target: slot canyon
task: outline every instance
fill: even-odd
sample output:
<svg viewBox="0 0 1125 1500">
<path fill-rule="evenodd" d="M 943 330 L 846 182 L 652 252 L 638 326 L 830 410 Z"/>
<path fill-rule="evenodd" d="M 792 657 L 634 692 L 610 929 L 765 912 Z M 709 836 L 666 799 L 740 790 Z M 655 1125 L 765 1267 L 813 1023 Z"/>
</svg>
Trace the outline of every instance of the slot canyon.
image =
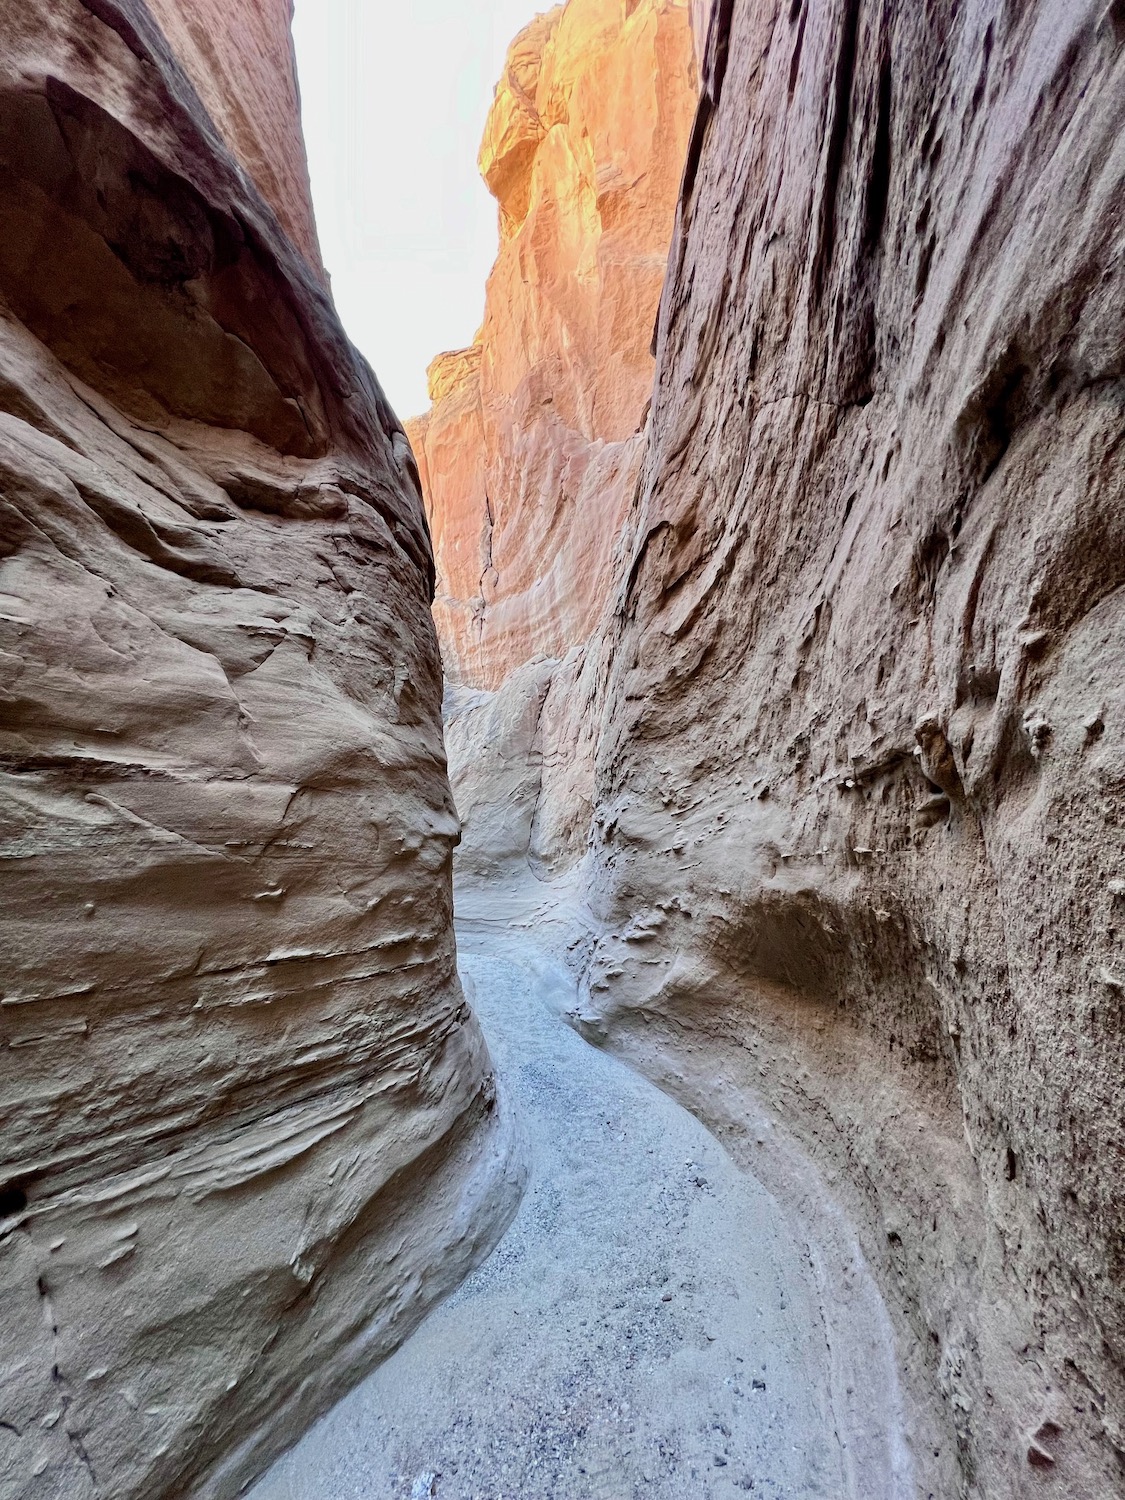
<svg viewBox="0 0 1125 1500">
<path fill-rule="evenodd" d="M 919 1500 L 1125 1500 L 1125 5 L 1105 0 L 564 0 L 512 39 L 478 148 L 499 240 L 474 342 L 431 359 L 428 412 L 398 415 L 340 321 L 314 217 L 288 0 L 0 0 L 0 952 L 0 1289 L 0 1500 Z M 395 141 L 370 142 L 371 193 Z"/>
</svg>

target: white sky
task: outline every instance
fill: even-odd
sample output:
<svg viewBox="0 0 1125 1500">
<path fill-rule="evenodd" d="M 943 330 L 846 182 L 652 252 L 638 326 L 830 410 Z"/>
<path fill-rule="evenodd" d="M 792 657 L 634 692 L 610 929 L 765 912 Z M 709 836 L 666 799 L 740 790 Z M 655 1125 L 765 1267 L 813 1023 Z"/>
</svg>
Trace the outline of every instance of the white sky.
<svg viewBox="0 0 1125 1500">
<path fill-rule="evenodd" d="M 436 353 L 469 344 L 482 318 L 484 286 L 497 246 L 496 207 L 477 174 L 476 158 L 484 123 L 509 42 L 547 0 L 307 0 L 296 0 L 294 30 L 313 194 L 322 250 L 344 327 L 372 365 L 400 419 L 426 409 L 425 367 Z"/>
</svg>

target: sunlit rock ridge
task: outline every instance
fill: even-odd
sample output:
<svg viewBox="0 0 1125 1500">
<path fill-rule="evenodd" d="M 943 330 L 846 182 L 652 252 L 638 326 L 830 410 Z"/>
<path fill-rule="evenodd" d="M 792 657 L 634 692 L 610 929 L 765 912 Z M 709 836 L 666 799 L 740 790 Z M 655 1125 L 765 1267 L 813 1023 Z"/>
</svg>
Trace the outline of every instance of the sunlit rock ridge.
<svg viewBox="0 0 1125 1500">
<path fill-rule="evenodd" d="M 495 1241 L 517 1197 L 487 1055 L 458 983 L 451 923 L 450 852 L 458 830 L 445 772 L 429 536 L 408 443 L 372 375 L 345 339 L 322 283 L 300 134 L 287 0 L 181 5 L 172 0 L 0 4 L 0 660 L 2 1164 L 0 1171 L 0 1494 L 46 1500 L 230 1497 L 347 1384 L 388 1352 Z"/>
<path fill-rule="evenodd" d="M 409 427 L 433 527 L 438 579 L 435 609 L 447 672 L 458 683 L 495 688 L 512 669 L 541 652 L 558 657 L 590 634 L 609 591 L 614 543 L 638 474 L 643 422 L 652 386 L 652 335 L 682 163 L 696 97 L 689 10 L 681 0 L 572 0 L 535 19 L 513 42 L 486 126 L 479 159 L 483 179 L 498 202 L 501 246 L 486 289 L 484 320 L 473 347 L 438 356 L 429 369 L 432 409 Z"/>
<path fill-rule="evenodd" d="M 443 500 L 438 399 L 423 446 L 445 593 L 438 615 L 448 661 L 464 680 L 499 692 L 454 696 L 448 738 L 465 837 L 465 876 L 575 868 L 583 897 L 573 951 L 583 976 L 582 1028 L 675 1091 L 786 1201 L 788 1143 L 805 1155 L 856 1229 L 896 1328 L 918 1494 L 979 1500 L 1125 1494 L 1125 1226 L 1121 1182 L 1125 1083 L 1125 696 L 1125 286 L 1125 21 L 1105 0 L 880 5 L 860 0 L 727 0 L 692 6 L 703 87 L 688 146 L 656 334 L 656 375 L 639 479 L 618 532 L 588 520 L 575 538 L 542 526 L 564 506 L 566 461 L 527 463 L 532 411 L 555 410 L 546 378 L 498 445 L 493 423 L 458 498 L 515 473 L 527 481 L 492 560 L 499 582 L 470 588 L 479 510 Z M 465 423 L 480 422 L 490 357 L 488 320 L 477 351 L 434 379 L 456 383 Z M 534 160 L 524 119 L 502 99 L 484 148 Z M 581 273 L 577 261 L 539 278 L 529 258 L 523 292 L 552 324 L 554 287 Z M 507 236 L 526 202 L 516 165 L 501 179 Z M 537 580 L 561 603 L 554 637 L 528 605 Z M 879 1417 L 862 1379 L 843 1389 L 860 1421 Z M 622 495 L 609 476 L 585 515 L 615 515 Z M 558 360 L 558 406 L 572 402 L 571 365 Z M 608 569 L 600 624 L 587 629 Z"/>
</svg>

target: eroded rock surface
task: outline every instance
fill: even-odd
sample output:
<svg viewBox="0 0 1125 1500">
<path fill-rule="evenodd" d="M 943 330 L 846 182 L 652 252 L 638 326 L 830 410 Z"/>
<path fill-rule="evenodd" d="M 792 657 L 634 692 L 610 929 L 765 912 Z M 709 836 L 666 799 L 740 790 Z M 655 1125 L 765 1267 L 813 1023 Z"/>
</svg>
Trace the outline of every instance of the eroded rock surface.
<svg viewBox="0 0 1125 1500">
<path fill-rule="evenodd" d="M 879 5 L 736 0 L 716 7 L 659 330 L 651 441 L 610 638 L 613 663 L 599 755 L 593 904 L 608 926 L 588 974 L 588 1025 L 663 1079 L 706 1118 L 737 1133 L 742 1098 L 764 1097 L 820 1161 L 855 1220 L 899 1324 L 903 1365 L 916 1401 L 923 1494 L 1105 1496 L 1125 1493 L 1125 1224 L 1122 1194 L 1125 764 L 1124 186 L 1125 34 L 1118 7 L 1095 3 Z"/>
<path fill-rule="evenodd" d="M 692 9 L 709 40 L 659 324 L 650 438 L 602 626 L 540 689 L 533 665 L 474 707 L 496 753 L 462 730 L 450 739 L 472 860 L 489 860 L 508 829 L 506 868 L 556 869 L 583 853 L 588 806 L 594 810 L 585 892 L 602 934 L 587 952 L 582 1025 L 688 1102 L 782 1198 L 786 1190 L 758 1145 L 763 1108 L 810 1154 L 857 1229 L 896 1322 L 922 1495 L 1103 1497 L 1125 1494 L 1125 1229 L 1121 1195 L 1125 893 L 1124 287 L 1125 31 L 1117 6 L 1093 3 L 880 6 L 853 0 L 730 0 Z M 499 777 L 535 803 L 502 823 Z M 535 707 L 529 764 L 518 758 Z"/>
<path fill-rule="evenodd" d="M 313 268 L 323 277 L 301 126 L 298 82 L 290 27 L 293 4 L 270 0 L 190 0 L 148 0 L 148 7 L 229 149 L 277 216 L 288 236 Z"/>
<path fill-rule="evenodd" d="M 289 74 L 278 83 L 285 131 L 264 133 L 276 174 L 265 179 L 238 131 L 204 110 L 206 54 L 175 56 L 183 28 L 199 41 L 200 10 L 124 0 L 0 6 L 0 654 L 0 852 L 3 856 L 0 1273 L 5 1311 L 0 1369 L 0 1494 L 61 1499 L 231 1495 L 343 1388 L 385 1355 L 492 1243 L 516 1202 L 485 1049 L 456 979 L 448 864 L 458 825 L 445 776 L 429 538 L 407 442 L 368 369 L 349 347 L 318 279 L 306 199 L 288 192 L 305 178 Z M 273 58 L 289 60 L 281 1 L 227 8 L 216 44 L 232 79 L 244 37 L 252 94 Z"/>
<path fill-rule="evenodd" d="M 512 44 L 480 147 L 480 171 L 499 204 L 501 246 L 487 289 L 484 323 L 473 348 L 439 356 L 430 369 L 431 412 L 409 426 L 431 517 L 439 577 L 435 612 L 449 676 L 473 686 L 495 688 L 511 670 L 539 654 L 559 658 L 590 634 L 610 589 L 616 538 L 638 476 L 644 419 L 652 384 L 651 340 L 685 147 L 695 102 L 695 72 L 687 0 L 571 0 L 533 21 Z"/>
</svg>

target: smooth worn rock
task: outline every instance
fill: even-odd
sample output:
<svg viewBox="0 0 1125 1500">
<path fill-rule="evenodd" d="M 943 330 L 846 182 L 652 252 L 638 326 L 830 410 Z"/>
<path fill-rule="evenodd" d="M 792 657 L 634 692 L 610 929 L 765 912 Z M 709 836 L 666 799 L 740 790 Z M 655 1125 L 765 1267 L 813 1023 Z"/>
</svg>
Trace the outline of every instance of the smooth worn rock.
<svg viewBox="0 0 1125 1500">
<path fill-rule="evenodd" d="M 301 126 L 299 91 L 291 32 L 293 0 L 190 0 L 148 0 L 149 8 L 228 148 L 278 217 L 287 235 L 323 281 L 325 275 L 321 262 Z"/>
<path fill-rule="evenodd" d="M 307 201 L 287 194 L 304 176 L 282 1 L 214 9 L 222 71 L 208 86 L 201 9 L 127 0 L 61 0 L 51 5 L 0 4 L 0 856 L 2 863 L 0 1270 L 0 1494 L 48 1500 L 232 1497 L 338 1393 L 386 1355 L 492 1245 L 519 1197 L 485 1047 L 456 979 L 449 856 L 459 830 L 445 775 L 429 537 L 407 441 L 370 372 L 348 344 L 317 276 Z M 271 96 L 278 116 L 255 118 L 272 179 L 239 128 L 204 111 L 238 79 Z M 296 248 L 269 204 L 275 193 L 299 243 Z"/>
<path fill-rule="evenodd" d="M 501 245 L 487 288 L 484 322 L 473 348 L 439 356 L 430 369 L 431 412 L 409 425 L 433 528 L 439 579 L 435 610 L 448 675 L 473 687 L 496 688 L 509 671 L 538 655 L 560 657 L 590 634 L 611 586 L 614 543 L 636 482 L 652 374 L 651 341 L 682 162 L 695 101 L 695 74 L 688 0 L 571 0 L 531 22 L 512 45 L 479 151 L 482 176 L 499 203 Z"/>
<path fill-rule="evenodd" d="M 513 670 L 495 690 L 447 686 L 444 709 L 449 774 L 462 829 L 455 862 L 462 881 L 492 881 L 499 876 L 517 877 L 530 870 L 538 878 L 549 878 L 570 868 L 587 848 L 594 809 L 593 794 L 600 710 L 605 679 L 605 664 L 597 641 L 572 648 L 562 660 L 539 655 Z"/>
</svg>

